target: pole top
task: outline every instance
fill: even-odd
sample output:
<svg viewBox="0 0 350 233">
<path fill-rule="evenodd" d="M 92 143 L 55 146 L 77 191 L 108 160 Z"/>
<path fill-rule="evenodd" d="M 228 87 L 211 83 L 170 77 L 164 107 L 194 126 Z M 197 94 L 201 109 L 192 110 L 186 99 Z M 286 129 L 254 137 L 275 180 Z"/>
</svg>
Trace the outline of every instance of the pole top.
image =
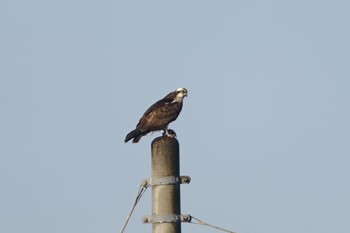
<svg viewBox="0 0 350 233">
<path fill-rule="evenodd" d="M 152 147 L 158 147 L 162 145 L 163 144 L 172 144 L 179 145 L 179 144 L 178 140 L 174 137 L 172 137 L 164 135 L 165 136 L 161 136 L 156 138 L 152 141 Z"/>
</svg>

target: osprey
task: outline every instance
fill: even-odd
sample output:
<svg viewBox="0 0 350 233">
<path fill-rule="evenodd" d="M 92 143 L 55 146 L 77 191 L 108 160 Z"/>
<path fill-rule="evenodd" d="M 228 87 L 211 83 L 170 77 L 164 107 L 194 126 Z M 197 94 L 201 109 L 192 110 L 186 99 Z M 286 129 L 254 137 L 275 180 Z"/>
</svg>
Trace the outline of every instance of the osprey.
<svg viewBox="0 0 350 233">
<path fill-rule="evenodd" d="M 168 126 L 172 121 L 176 120 L 182 110 L 183 98 L 187 96 L 187 90 L 184 88 L 179 88 L 174 91 L 170 93 L 163 98 L 152 105 L 143 115 L 140 119 L 135 129 L 126 135 L 125 143 L 132 139 L 133 139 L 132 143 L 137 143 L 141 138 L 150 132 L 162 130 L 164 131 L 164 135 L 168 136 L 173 137 L 175 133 L 172 130 L 168 130 Z"/>
</svg>

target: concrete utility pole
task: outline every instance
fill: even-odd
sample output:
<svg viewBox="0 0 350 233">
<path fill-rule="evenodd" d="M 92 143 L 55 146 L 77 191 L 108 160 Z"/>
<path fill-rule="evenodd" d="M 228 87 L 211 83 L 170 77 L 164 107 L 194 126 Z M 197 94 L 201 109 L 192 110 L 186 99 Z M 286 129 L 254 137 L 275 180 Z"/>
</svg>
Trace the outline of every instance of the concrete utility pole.
<svg viewBox="0 0 350 233">
<path fill-rule="evenodd" d="M 164 136 L 156 138 L 152 142 L 152 177 L 149 179 L 144 179 L 141 184 L 137 197 L 124 225 L 121 232 L 123 232 L 136 205 L 147 187 L 152 187 L 152 216 L 144 216 L 142 220 L 145 223 L 152 223 L 152 233 L 181 233 L 181 222 L 190 222 L 192 217 L 189 215 L 181 215 L 180 200 L 180 184 L 184 183 L 188 184 L 191 180 L 189 176 L 179 176 L 180 172 L 179 149 L 179 143 L 175 137 Z"/>
<path fill-rule="evenodd" d="M 152 216 L 143 216 L 143 223 L 152 223 L 152 233 L 181 233 L 181 222 L 191 222 L 191 215 L 181 215 L 180 200 L 180 184 L 184 183 L 188 184 L 191 180 L 189 176 L 179 176 L 180 171 L 179 150 L 179 144 L 176 138 L 165 136 L 159 137 L 153 140 L 152 145 L 152 176 L 150 179 L 143 181 L 143 186 L 152 186 Z"/>
<path fill-rule="evenodd" d="M 152 223 L 152 233 L 181 233 L 181 221 L 173 222 L 168 222 L 164 219 L 169 218 L 173 215 L 181 215 L 180 200 L 180 183 L 167 185 L 156 185 L 152 187 L 152 215 L 159 216 L 163 216 L 163 223 Z M 179 144 L 177 138 L 165 137 L 158 137 L 152 141 L 152 179 L 163 179 L 164 184 L 168 178 L 168 180 L 179 178 L 179 173 L 180 167 L 179 162 Z"/>
</svg>

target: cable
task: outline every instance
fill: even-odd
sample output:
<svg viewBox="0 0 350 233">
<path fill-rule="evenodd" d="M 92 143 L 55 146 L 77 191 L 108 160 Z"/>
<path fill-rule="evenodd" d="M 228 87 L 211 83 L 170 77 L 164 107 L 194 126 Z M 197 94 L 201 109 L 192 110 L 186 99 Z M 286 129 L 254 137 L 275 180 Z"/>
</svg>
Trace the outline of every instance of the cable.
<svg viewBox="0 0 350 233">
<path fill-rule="evenodd" d="M 126 227 L 133 212 L 136 206 L 145 192 L 147 188 L 147 184 L 143 183 L 140 184 L 139 189 L 136 197 L 131 209 L 121 230 L 120 233 L 123 233 Z M 190 214 L 190 219 L 192 220 L 188 221 L 193 224 L 196 224 L 211 227 L 224 232 L 231 233 L 236 233 L 236 232 L 228 230 L 225 229 L 211 224 L 209 224 L 191 215 Z M 197 221 L 198 222 L 192 222 L 193 219 Z"/>
<path fill-rule="evenodd" d="M 190 215 L 191 219 L 194 219 L 198 222 L 193 222 L 191 221 L 190 223 L 201 225 L 202 225 L 214 228 L 218 230 L 219 230 L 230 233 L 236 233 L 233 231 L 227 230 L 217 226 L 210 224 L 206 223 L 203 221 L 191 215 L 191 217 Z"/>
<path fill-rule="evenodd" d="M 145 192 L 147 188 L 148 187 L 142 184 L 140 186 L 135 200 L 129 214 L 127 217 L 125 222 L 122 228 L 120 233 L 123 233 L 133 212 L 136 206 L 140 200 L 142 196 Z"/>
</svg>

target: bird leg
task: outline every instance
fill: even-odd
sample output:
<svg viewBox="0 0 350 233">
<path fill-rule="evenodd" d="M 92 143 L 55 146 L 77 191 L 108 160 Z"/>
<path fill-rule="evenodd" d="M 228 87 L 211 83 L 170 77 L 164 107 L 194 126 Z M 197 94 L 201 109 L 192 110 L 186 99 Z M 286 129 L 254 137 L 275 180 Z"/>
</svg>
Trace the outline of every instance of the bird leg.
<svg viewBox="0 0 350 233">
<path fill-rule="evenodd" d="M 164 127 L 163 129 L 164 133 L 163 131 L 163 136 L 169 136 L 168 127 L 168 125 Z"/>
</svg>

